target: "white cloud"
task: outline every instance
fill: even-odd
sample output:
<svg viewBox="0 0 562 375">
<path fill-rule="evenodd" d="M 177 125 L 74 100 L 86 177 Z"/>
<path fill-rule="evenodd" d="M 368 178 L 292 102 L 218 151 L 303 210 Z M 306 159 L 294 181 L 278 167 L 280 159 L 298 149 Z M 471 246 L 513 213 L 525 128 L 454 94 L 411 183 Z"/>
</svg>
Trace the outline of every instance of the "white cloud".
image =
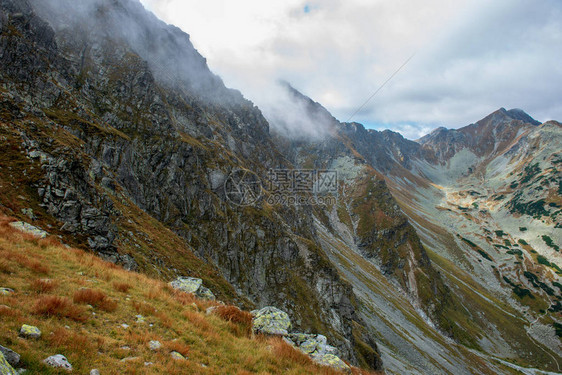
<svg viewBox="0 0 562 375">
<path fill-rule="evenodd" d="M 194 45 L 208 60 L 210 67 L 223 78 L 228 86 L 237 88 L 260 106 L 268 107 L 264 100 L 274 100 L 272 85 L 280 78 L 287 80 L 304 93 L 325 106 L 343 122 L 415 51 L 417 56 L 352 120 L 368 123 L 410 124 L 408 129 L 395 125 L 394 129 L 412 138 L 436 126 L 458 127 L 476 121 L 499 107 L 521 107 L 539 120 L 562 119 L 562 70 L 559 63 L 562 52 L 562 3 L 556 0 L 542 0 L 531 2 L 523 0 L 468 1 L 427 0 L 423 2 L 400 0 L 341 0 L 307 1 L 300 0 L 268 1 L 247 0 L 236 2 L 221 0 L 142 0 L 145 5 L 163 19 L 178 26 L 191 35 Z"/>
</svg>

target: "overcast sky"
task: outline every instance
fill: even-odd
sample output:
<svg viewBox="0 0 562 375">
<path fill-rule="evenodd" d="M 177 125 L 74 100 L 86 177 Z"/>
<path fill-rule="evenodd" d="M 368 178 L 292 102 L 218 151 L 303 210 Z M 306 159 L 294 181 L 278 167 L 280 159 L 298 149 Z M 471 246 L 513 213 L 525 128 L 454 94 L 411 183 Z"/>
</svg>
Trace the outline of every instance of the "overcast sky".
<svg viewBox="0 0 562 375">
<path fill-rule="evenodd" d="M 302 92 L 322 104 L 339 120 L 346 121 L 411 55 L 416 54 L 401 70 L 352 120 L 363 123 L 366 127 L 399 131 L 412 140 L 439 126 L 455 128 L 474 122 L 500 107 L 521 108 L 540 121 L 551 119 L 562 121 L 562 0 L 426 0 L 422 1 L 382 0 L 332 0 L 314 1 L 292 0 L 140 0 L 144 5 L 164 21 L 178 26 L 190 35 L 194 45 L 207 60 L 211 69 L 222 77 L 227 86 L 239 89 L 245 96 L 261 107 L 271 96 L 271 85 L 280 79 L 286 80 Z"/>
</svg>

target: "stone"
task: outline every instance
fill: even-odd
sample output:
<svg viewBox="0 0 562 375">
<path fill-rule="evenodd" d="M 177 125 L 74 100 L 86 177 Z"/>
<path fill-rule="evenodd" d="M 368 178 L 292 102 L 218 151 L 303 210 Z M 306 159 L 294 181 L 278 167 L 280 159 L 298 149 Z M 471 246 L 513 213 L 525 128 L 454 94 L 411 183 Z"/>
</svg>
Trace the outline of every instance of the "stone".
<svg viewBox="0 0 562 375">
<path fill-rule="evenodd" d="M 25 222 L 19 221 L 15 222 L 13 222 L 9 223 L 9 225 L 14 228 L 27 234 L 29 234 L 37 238 L 45 238 L 48 234 L 48 233 L 40 229 Z"/>
<path fill-rule="evenodd" d="M 201 284 L 203 283 L 202 279 L 190 277 L 179 277 L 170 283 L 173 288 L 184 292 L 193 294 L 199 298 L 209 300 L 215 300 L 216 298 L 212 292 Z"/>
<path fill-rule="evenodd" d="M 322 355 L 312 356 L 312 358 L 316 363 L 323 366 L 327 366 L 338 370 L 350 373 L 351 371 L 350 367 L 338 357 L 332 354 L 326 354 Z"/>
<path fill-rule="evenodd" d="M 14 290 L 10 288 L 0 288 L 0 295 L 6 296 L 10 295 L 14 293 Z"/>
<path fill-rule="evenodd" d="M 212 306 L 208 307 L 205 311 L 206 311 L 206 315 L 209 315 L 213 313 L 217 308 L 217 306 Z"/>
<path fill-rule="evenodd" d="M 68 371 L 72 371 L 72 366 L 68 361 L 66 357 L 60 354 L 56 354 L 45 359 L 43 362 L 48 365 L 55 368 L 60 368 L 64 369 Z"/>
<path fill-rule="evenodd" d="M 329 353 L 334 355 L 335 348 L 327 344 L 327 339 L 324 335 L 316 334 L 292 333 L 287 336 L 294 344 L 298 348 L 305 353 L 311 356 L 318 355 L 323 355 Z"/>
<path fill-rule="evenodd" d="M 20 336 L 21 336 L 25 338 L 30 338 L 37 339 L 41 337 L 41 331 L 37 327 L 29 325 L 23 324 L 20 330 Z"/>
<path fill-rule="evenodd" d="M 139 324 L 143 324 L 145 323 L 145 319 L 144 316 L 140 315 L 136 315 L 136 323 Z"/>
<path fill-rule="evenodd" d="M 286 336 L 288 335 L 288 331 L 291 327 L 291 322 L 287 313 L 281 310 L 271 306 L 267 306 L 259 310 L 252 311 L 252 315 L 254 315 L 252 322 L 254 332 L 270 335 L 277 335 Z"/>
<path fill-rule="evenodd" d="M 139 357 L 129 356 L 131 357 L 126 357 L 122 359 L 121 358 L 121 362 L 125 362 L 134 361 L 139 359 Z"/>
<path fill-rule="evenodd" d="M 170 354 L 173 359 L 176 360 L 184 360 L 186 359 L 183 355 L 178 352 L 174 351 L 173 350 Z"/>
<path fill-rule="evenodd" d="M 179 277 L 169 284 L 174 288 L 183 291 L 183 292 L 195 294 L 199 289 L 202 285 L 202 279 L 189 277 Z"/>
<path fill-rule="evenodd" d="M 128 329 L 129 327 L 129 325 L 124 323 L 125 324 L 121 324 L 121 327 L 125 329 Z"/>
<path fill-rule="evenodd" d="M 155 340 L 151 340 L 148 345 L 150 350 L 155 351 L 159 350 L 162 346 L 162 345 L 159 341 Z"/>
<path fill-rule="evenodd" d="M 4 356 L 4 354 L 0 352 L 0 374 L 5 375 L 17 375 L 17 373 Z"/>
<path fill-rule="evenodd" d="M 12 350 L 8 348 L 4 347 L 0 345 L 0 351 L 9 364 L 14 367 L 18 365 L 20 361 L 20 355 Z"/>
<path fill-rule="evenodd" d="M 201 286 L 198 291 L 197 290 L 196 296 L 202 299 L 209 300 L 214 300 L 216 299 L 215 295 L 211 292 L 211 290 L 205 287 Z"/>
<path fill-rule="evenodd" d="M 29 219 L 34 220 L 38 219 L 37 218 L 34 213 L 32 209 L 30 208 L 24 208 L 22 209 L 21 210 L 22 214 L 26 215 Z"/>
<path fill-rule="evenodd" d="M 97 369 L 92 369 L 89 374 L 92 375 L 100 375 L 100 371 Z"/>
</svg>

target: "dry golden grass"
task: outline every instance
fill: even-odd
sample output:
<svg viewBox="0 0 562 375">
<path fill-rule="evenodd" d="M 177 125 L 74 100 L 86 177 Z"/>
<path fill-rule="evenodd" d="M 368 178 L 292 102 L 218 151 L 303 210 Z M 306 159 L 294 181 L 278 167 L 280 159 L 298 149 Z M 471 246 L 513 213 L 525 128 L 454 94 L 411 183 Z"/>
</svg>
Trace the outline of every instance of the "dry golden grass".
<svg viewBox="0 0 562 375">
<path fill-rule="evenodd" d="M 30 289 L 40 294 L 47 293 L 48 293 L 54 290 L 58 286 L 58 282 L 56 280 L 48 279 L 36 279 L 32 281 L 30 285 Z"/>
<path fill-rule="evenodd" d="M 74 291 L 73 300 L 76 303 L 88 304 L 92 306 L 108 312 L 114 312 L 117 308 L 117 302 L 107 297 L 107 296 L 103 291 L 95 289 L 86 289 L 80 289 L 75 292 Z"/>
<path fill-rule="evenodd" d="M 67 318 L 79 322 L 85 322 L 87 318 L 85 309 L 76 305 L 69 299 L 65 297 L 53 296 L 42 296 L 36 302 L 32 312 L 36 314 L 45 316 L 46 317 L 52 317 Z"/>
<path fill-rule="evenodd" d="M 130 284 L 122 282 L 114 282 L 113 285 L 114 289 L 118 291 L 123 293 L 127 293 L 132 287 Z"/>
<path fill-rule="evenodd" d="M 192 295 L 174 290 L 168 284 L 137 273 L 128 272 L 83 251 L 65 248 L 56 240 L 38 240 L 15 230 L 6 224 L 11 220 L 0 215 L 0 286 L 15 289 L 14 296 L 0 296 L 0 341 L 22 355 L 22 367 L 27 368 L 29 373 L 56 373 L 44 366 L 42 360 L 55 352 L 65 355 L 78 373 L 87 373 L 94 367 L 107 374 L 287 374 L 293 375 L 316 374 L 335 374 L 339 372 L 315 364 L 306 356 L 278 339 L 254 337 L 250 333 L 251 315 L 233 306 L 223 306 L 216 302 L 199 300 Z M 40 340 L 33 342 L 17 338 L 17 332 L 23 323 L 37 326 L 44 333 Z M 147 347 L 150 340 L 159 340 L 163 345 L 162 350 L 152 351 Z M 176 351 L 189 358 L 184 361 L 171 360 L 169 351 Z M 138 361 L 120 362 L 124 357 L 138 356 Z M 215 313 L 206 316 L 205 309 L 216 305 Z M 146 321 L 142 324 L 136 321 L 136 314 L 144 315 Z M 83 304 L 93 305 L 94 310 L 88 310 Z M 152 366 L 144 366 L 144 362 L 153 362 Z M 46 272 L 51 282 L 42 277 Z"/>
</svg>

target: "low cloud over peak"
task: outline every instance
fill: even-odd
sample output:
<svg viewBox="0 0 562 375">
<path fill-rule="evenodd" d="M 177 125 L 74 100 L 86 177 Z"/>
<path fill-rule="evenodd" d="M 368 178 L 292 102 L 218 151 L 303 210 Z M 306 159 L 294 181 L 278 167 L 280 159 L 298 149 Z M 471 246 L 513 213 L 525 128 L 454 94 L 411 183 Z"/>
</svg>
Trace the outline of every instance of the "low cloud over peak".
<svg viewBox="0 0 562 375">
<path fill-rule="evenodd" d="M 463 0 L 453 3 L 443 0 L 430 0 L 420 3 L 398 0 L 303 1 L 297 0 L 267 2 L 249 1 L 234 3 L 223 0 L 142 0 L 143 4 L 166 21 L 177 25 L 190 34 L 194 44 L 207 59 L 211 68 L 222 77 L 228 86 L 237 88 L 264 109 L 276 98 L 263 93 L 274 92 L 273 87 L 280 78 L 287 79 L 312 98 L 320 102 L 339 120 L 345 121 L 412 54 L 416 55 L 353 119 L 369 127 L 394 129 L 409 138 L 416 138 L 439 126 L 458 127 L 471 123 L 500 107 L 523 109 L 542 122 L 551 119 L 562 119 L 562 69 L 557 62 L 562 53 L 562 3 L 556 0 L 529 2 L 524 0 L 474 1 Z"/>
</svg>

